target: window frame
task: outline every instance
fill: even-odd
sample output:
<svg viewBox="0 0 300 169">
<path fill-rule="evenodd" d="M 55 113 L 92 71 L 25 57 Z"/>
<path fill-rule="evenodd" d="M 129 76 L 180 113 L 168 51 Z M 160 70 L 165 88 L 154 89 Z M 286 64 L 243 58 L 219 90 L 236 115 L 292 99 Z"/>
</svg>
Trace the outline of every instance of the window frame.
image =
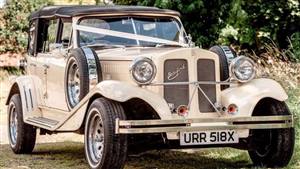
<svg viewBox="0 0 300 169">
<path fill-rule="evenodd" d="M 38 19 L 33 19 L 35 20 L 31 20 L 29 23 L 28 34 L 27 52 L 28 55 L 34 57 L 32 56 L 36 56 L 37 46 L 37 42 L 38 36 L 37 38 L 38 33 L 37 35 L 38 29 Z M 35 27 L 33 33 L 35 38 L 33 43 L 32 50 L 30 47 L 31 40 L 32 40 L 30 35 L 31 31 L 30 31 L 32 27 L 32 24 L 35 24 Z"/>
<path fill-rule="evenodd" d="M 180 28 L 184 30 L 184 34 L 186 34 L 183 23 L 178 18 L 171 16 L 159 16 L 141 15 L 126 15 L 108 16 L 104 16 L 93 15 L 89 16 L 83 16 L 78 19 L 76 23 L 76 24 L 80 25 L 81 21 L 85 19 L 89 19 L 96 18 L 105 20 L 106 19 L 111 19 L 124 17 L 139 18 L 145 18 L 162 19 L 173 19 L 177 22 L 180 27 Z M 78 47 L 83 47 L 80 44 L 80 33 L 77 29 L 76 31 L 76 35 L 77 39 L 76 44 Z M 185 40 L 187 44 L 187 39 L 185 39 Z"/>
</svg>

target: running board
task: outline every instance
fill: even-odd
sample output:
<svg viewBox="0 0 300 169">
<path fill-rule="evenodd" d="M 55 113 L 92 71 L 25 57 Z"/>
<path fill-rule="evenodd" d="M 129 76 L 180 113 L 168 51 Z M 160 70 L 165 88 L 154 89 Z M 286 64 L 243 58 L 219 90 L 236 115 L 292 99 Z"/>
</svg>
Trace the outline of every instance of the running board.
<svg viewBox="0 0 300 169">
<path fill-rule="evenodd" d="M 44 128 L 49 129 L 55 128 L 59 122 L 59 121 L 54 120 L 42 117 L 30 117 L 26 119 L 26 122 L 30 123 L 30 124 Z"/>
</svg>

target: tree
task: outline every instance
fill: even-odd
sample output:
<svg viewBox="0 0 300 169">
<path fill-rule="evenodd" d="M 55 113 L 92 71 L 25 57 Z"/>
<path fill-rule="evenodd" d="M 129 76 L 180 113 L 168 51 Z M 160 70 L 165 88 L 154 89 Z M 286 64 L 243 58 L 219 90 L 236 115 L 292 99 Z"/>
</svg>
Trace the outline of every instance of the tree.
<svg viewBox="0 0 300 169">
<path fill-rule="evenodd" d="M 49 0 L 10 0 L 6 6 L 4 8 L 3 14 L 2 23 L 0 26 L 0 52 L 12 51 L 13 52 L 24 52 L 24 50 L 27 44 L 28 19 L 30 13 L 44 6 L 52 4 L 53 3 Z"/>
<path fill-rule="evenodd" d="M 268 43 L 272 41 L 276 42 L 282 48 L 286 49 L 290 45 L 288 38 L 291 37 L 295 33 L 300 32 L 300 6 L 299 1 L 295 0 L 279 0 L 275 1 L 263 0 L 250 0 L 246 1 L 242 0 L 233 0 L 231 6 L 230 14 L 226 21 L 226 27 L 221 31 L 220 38 L 220 42 L 227 42 L 236 43 L 245 47 L 246 48 L 259 49 L 264 43 Z"/>
</svg>

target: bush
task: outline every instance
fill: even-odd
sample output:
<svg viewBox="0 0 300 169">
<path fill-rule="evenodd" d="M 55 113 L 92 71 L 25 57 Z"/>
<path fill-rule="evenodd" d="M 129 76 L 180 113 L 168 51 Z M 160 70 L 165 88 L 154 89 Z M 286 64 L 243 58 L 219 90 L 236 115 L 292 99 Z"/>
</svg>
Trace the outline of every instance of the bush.
<svg viewBox="0 0 300 169">
<path fill-rule="evenodd" d="M 300 32 L 296 32 L 298 33 L 295 33 L 291 36 L 290 41 L 289 50 L 287 51 L 291 52 L 291 58 L 298 62 L 300 62 Z"/>
<path fill-rule="evenodd" d="M 52 4 L 51 0 L 10 0 L 6 6 L 4 8 L 3 13 L 3 17 L 1 17 L 0 21 L 2 24 L 0 26 L 0 52 L 5 52 L 9 51 L 16 52 L 24 52 L 26 48 L 27 44 L 28 19 L 30 13 L 38 9 L 43 6 Z"/>
</svg>

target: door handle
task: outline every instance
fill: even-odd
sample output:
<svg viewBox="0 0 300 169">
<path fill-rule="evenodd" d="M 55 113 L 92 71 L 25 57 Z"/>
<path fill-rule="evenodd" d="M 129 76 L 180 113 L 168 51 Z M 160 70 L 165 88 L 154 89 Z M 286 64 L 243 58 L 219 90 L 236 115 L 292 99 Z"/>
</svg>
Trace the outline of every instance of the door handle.
<svg viewBox="0 0 300 169">
<path fill-rule="evenodd" d="M 49 67 L 49 65 L 45 64 L 42 66 L 46 69 L 50 68 Z"/>
</svg>

